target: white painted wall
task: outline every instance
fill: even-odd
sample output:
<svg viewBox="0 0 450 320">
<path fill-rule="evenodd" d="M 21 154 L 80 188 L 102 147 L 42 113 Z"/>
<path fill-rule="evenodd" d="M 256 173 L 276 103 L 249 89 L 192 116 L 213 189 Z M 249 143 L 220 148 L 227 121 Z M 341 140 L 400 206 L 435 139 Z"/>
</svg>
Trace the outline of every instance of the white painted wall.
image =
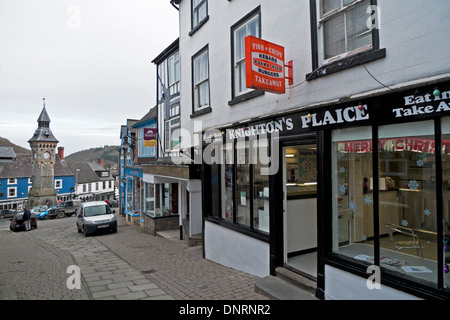
<svg viewBox="0 0 450 320">
<path fill-rule="evenodd" d="M 191 30 L 190 0 L 183 0 L 180 5 L 180 27 L 182 127 L 193 133 L 193 120 L 201 121 L 204 129 L 228 124 L 241 120 L 291 109 L 305 107 L 377 89 L 382 88 L 361 66 L 308 82 L 289 90 L 283 95 L 267 93 L 263 96 L 230 107 L 227 102 L 231 100 L 231 50 L 230 27 L 261 4 L 262 39 L 285 46 L 286 59 L 294 61 L 294 85 L 300 84 L 312 70 L 312 61 L 309 1 L 285 0 L 208 1 L 209 21 L 191 36 L 187 35 Z M 447 0 L 424 1 L 420 0 L 378 0 L 380 16 L 380 47 L 387 50 L 387 57 L 365 65 L 371 73 L 387 86 L 450 72 L 450 44 L 448 40 L 448 30 L 450 30 L 450 19 L 448 19 Z M 212 112 L 193 119 L 189 118 L 192 113 L 191 59 L 193 55 L 209 43 L 211 102 Z"/>
<path fill-rule="evenodd" d="M 382 284 L 380 289 L 369 290 L 366 284 L 370 275 L 369 273 L 367 278 L 363 278 L 328 265 L 325 265 L 325 299 L 328 300 L 420 300 L 420 299 L 404 292 L 396 290 Z"/>
<path fill-rule="evenodd" d="M 242 234 L 206 221 L 204 234 L 205 240 L 205 258 L 227 267 L 251 274 L 259 277 L 263 277 L 269 275 L 269 244 L 247 236 Z"/>
</svg>

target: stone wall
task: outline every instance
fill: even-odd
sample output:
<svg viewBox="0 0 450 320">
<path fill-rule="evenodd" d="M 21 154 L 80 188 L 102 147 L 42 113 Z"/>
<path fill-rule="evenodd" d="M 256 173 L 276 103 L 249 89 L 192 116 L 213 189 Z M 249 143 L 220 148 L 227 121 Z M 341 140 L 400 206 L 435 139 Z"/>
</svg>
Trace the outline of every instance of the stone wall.
<svg viewBox="0 0 450 320">
<path fill-rule="evenodd" d="M 175 230 L 179 230 L 179 216 L 177 215 L 170 216 L 164 217 L 153 218 L 147 215 L 142 216 L 144 217 L 143 228 L 144 232 L 148 233 L 152 235 L 156 235 L 156 232 L 160 231 Z"/>
</svg>

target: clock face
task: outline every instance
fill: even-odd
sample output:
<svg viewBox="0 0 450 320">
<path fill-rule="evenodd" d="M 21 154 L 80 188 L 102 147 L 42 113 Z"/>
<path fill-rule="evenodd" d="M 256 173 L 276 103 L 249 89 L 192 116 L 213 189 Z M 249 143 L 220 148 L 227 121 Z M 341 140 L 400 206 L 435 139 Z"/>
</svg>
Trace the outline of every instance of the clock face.
<svg viewBox="0 0 450 320">
<path fill-rule="evenodd" d="M 50 153 L 49 152 L 45 152 L 43 156 L 45 157 L 43 158 L 47 160 L 50 159 Z"/>
</svg>

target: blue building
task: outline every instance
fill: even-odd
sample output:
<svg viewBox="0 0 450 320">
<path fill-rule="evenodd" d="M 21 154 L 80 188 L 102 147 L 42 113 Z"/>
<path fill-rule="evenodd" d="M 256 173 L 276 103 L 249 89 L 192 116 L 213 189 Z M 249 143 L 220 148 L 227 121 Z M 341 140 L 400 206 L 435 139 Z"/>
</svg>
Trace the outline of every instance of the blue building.
<svg viewBox="0 0 450 320">
<path fill-rule="evenodd" d="M 28 193 L 32 186 L 32 178 L 31 154 L 17 154 L 15 159 L 9 162 L 3 164 L 0 168 L 0 209 L 5 209 L 10 208 L 17 209 L 23 205 L 28 199 Z M 67 165 L 61 156 L 62 148 L 59 148 L 56 158 L 54 178 L 54 188 L 57 193 L 57 200 L 64 201 L 75 197 L 75 174 Z"/>
<path fill-rule="evenodd" d="M 127 125 L 122 126 L 121 135 L 121 148 L 122 152 L 121 157 L 121 206 L 122 210 L 127 216 L 127 221 L 131 223 L 138 220 L 143 223 L 142 212 L 143 214 L 143 200 L 145 196 L 146 198 L 143 181 L 142 183 L 143 174 L 142 165 L 157 160 L 157 110 L 154 106 L 141 120 L 127 120 Z"/>
</svg>

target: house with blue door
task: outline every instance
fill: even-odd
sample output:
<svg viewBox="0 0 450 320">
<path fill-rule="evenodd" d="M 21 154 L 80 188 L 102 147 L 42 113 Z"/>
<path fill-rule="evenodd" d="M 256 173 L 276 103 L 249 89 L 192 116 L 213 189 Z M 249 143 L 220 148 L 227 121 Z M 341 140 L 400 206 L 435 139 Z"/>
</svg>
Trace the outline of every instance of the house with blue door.
<svg viewBox="0 0 450 320">
<path fill-rule="evenodd" d="M 3 164 L 0 168 L 0 209 L 16 209 L 21 208 L 28 199 L 28 193 L 32 186 L 32 175 L 31 154 L 17 154 L 14 160 Z M 58 201 L 64 201 L 75 197 L 75 174 L 67 165 L 63 158 L 63 148 L 59 148 L 56 157 L 54 180 L 54 188 L 57 193 L 57 197 Z"/>
</svg>

